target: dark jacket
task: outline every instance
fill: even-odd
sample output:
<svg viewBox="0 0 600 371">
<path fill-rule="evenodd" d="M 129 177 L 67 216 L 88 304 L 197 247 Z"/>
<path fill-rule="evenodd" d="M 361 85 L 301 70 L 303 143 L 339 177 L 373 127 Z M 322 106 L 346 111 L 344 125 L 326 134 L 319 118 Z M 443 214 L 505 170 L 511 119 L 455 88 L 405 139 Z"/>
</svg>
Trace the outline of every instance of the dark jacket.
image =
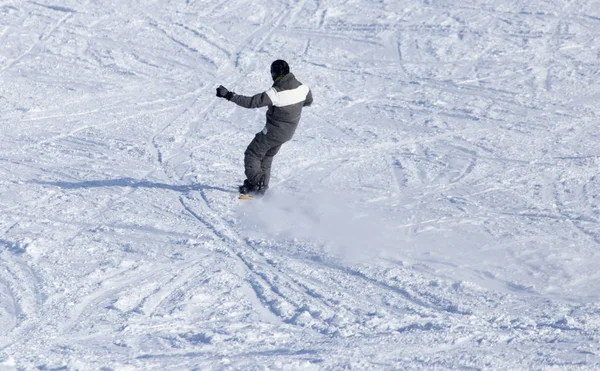
<svg viewBox="0 0 600 371">
<path fill-rule="evenodd" d="M 311 105 L 313 100 L 311 91 L 308 86 L 298 81 L 292 73 L 289 73 L 275 82 L 271 88 L 264 92 L 257 94 L 251 97 L 235 94 L 234 93 L 230 100 L 240 106 L 247 108 L 269 107 L 266 114 L 266 125 L 262 132 L 271 138 L 280 142 L 284 142 L 290 140 L 293 136 L 298 125 L 303 107 Z"/>
</svg>

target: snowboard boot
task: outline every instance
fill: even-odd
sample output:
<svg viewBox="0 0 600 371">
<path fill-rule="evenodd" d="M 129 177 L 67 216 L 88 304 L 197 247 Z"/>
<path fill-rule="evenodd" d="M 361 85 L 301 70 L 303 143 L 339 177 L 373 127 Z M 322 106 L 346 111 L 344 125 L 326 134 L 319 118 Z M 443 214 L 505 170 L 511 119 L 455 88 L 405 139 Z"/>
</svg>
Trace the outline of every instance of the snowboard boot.
<svg viewBox="0 0 600 371">
<path fill-rule="evenodd" d="M 254 184 L 247 179 L 245 179 L 243 185 L 239 186 L 239 190 L 240 194 L 247 195 L 253 195 L 260 196 L 264 195 L 269 186 L 265 186 L 263 181 L 261 178 L 261 180 L 258 184 Z"/>
<path fill-rule="evenodd" d="M 239 185 L 239 193 L 245 195 L 247 195 L 253 192 L 254 188 L 255 188 L 253 184 L 246 179 L 240 187 Z"/>
<path fill-rule="evenodd" d="M 264 181 L 265 179 L 265 175 L 263 175 L 260 180 L 255 191 L 254 191 L 257 196 L 263 196 L 268 188 Z"/>
</svg>

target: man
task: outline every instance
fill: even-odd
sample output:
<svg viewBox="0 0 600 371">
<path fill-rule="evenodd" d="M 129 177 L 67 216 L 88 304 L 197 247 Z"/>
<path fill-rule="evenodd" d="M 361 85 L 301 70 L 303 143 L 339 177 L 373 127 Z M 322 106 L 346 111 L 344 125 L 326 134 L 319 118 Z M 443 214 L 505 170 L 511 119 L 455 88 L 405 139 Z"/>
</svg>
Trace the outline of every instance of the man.
<svg viewBox="0 0 600 371">
<path fill-rule="evenodd" d="M 271 65 L 271 75 L 274 82 L 271 88 L 264 92 L 251 97 L 237 94 L 229 91 L 224 86 L 219 86 L 216 93 L 218 97 L 224 98 L 246 108 L 255 108 L 268 106 L 266 117 L 266 125 L 262 131 L 256 134 L 244 153 L 244 160 L 246 180 L 239 188 L 240 194 L 248 194 L 263 195 L 269 186 L 270 175 L 273 158 L 278 152 L 283 144 L 292 138 L 298 125 L 303 107 L 310 106 L 313 100 L 310 88 L 298 81 L 290 71 L 288 63 L 282 60 L 276 60 Z"/>
</svg>

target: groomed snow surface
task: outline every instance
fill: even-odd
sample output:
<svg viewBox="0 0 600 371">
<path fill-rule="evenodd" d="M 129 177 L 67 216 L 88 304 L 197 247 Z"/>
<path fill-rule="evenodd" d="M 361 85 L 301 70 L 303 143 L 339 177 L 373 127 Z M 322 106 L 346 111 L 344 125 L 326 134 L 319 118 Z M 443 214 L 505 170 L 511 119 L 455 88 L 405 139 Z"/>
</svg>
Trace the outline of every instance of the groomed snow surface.
<svg viewBox="0 0 600 371">
<path fill-rule="evenodd" d="M 600 363 L 600 3 L 596 0 L 389 0 L 229 0 L 225 1 L 163 0 L 0 0 L 0 370 L 324 369 L 382 370 L 441 369 L 599 369 Z M 315 104 L 305 110 L 296 136 L 275 159 L 270 193 L 263 200 L 237 201 L 236 187 L 243 179 L 243 152 L 255 133 L 263 129 L 265 109 L 247 110 L 214 96 L 219 83 L 245 96 L 270 88 L 269 63 L 278 58 L 286 59 L 299 80 L 311 86 Z"/>
</svg>

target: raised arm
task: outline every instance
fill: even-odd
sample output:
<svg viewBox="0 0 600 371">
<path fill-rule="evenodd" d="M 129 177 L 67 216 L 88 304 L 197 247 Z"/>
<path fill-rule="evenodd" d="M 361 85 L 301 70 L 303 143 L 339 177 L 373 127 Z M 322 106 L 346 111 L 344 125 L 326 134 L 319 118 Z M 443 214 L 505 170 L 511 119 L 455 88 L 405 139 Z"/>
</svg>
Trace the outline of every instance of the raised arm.
<svg viewBox="0 0 600 371">
<path fill-rule="evenodd" d="M 272 102 L 268 95 L 264 92 L 250 97 L 248 96 L 240 95 L 233 93 L 233 96 L 229 100 L 244 108 L 257 108 L 267 106 L 272 104 Z"/>
<path fill-rule="evenodd" d="M 217 96 L 228 100 L 233 102 L 242 107 L 247 108 L 257 108 L 267 106 L 273 104 L 270 98 L 266 92 L 260 93 L 250 97 L 250 96 L 239 95 L 229 91 L 223 86 L 219 86 L 217 89 Z"/>
</svg>

